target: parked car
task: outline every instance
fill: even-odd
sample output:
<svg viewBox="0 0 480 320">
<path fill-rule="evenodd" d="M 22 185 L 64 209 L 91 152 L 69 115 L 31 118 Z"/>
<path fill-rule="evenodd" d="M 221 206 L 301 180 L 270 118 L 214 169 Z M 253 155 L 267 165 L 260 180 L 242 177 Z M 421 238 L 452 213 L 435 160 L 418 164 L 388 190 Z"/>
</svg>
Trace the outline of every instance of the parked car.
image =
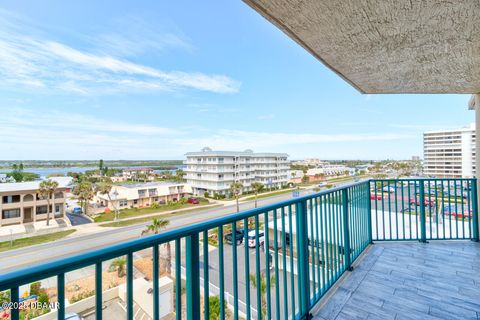
<svg viewBox="0 0 480 320">
<path fill-rule="evenodd" d="M 82 208 L 78 207 L 76 207 L 72 209 L 72 213 L 75 214 L 82 214 L 83 212 Z"/>
<path fill-rule="evenodd" d="M 236 245 L 239 245 L 243 243 L 244 238 L 244 234 L 242 231 L 236 230 L 235 233 L 235 241 Z M 229 244 L 233 244 L 233 234 L 231 233 L 229 233 L 224 236 L 225 241 Z"/>
<path fill-rule="evenodd" d="M 395 188 L 391 186 L 386 186 L 381 189 L 385 192 L 393 193 L 395 192 Z"/>
<path fill-rule="evenodd" d="M 198 198 L 188 198 L 187 202 L 191 204 L 198 204 L 200 203 Z"/>
<path fill-rule="evenodd" d="M 372 193 L 370 195 L 370 199 L 373 200 L 382 200 L 382 195 L 380 194 L 374 195 L 376 194 Z"/>
<path fill-rule="evenodd" d="M 254 230 L 250 230 L 252 231 L 249 231 L 247 237 L 248 245 L 251 249 L 252 248 L 256 247 L 257 243 L 257 232 Z M 263 246 L 265 239 L 264 235 L 264 231 L 260 230 L 258 232 L 258 244 L 261 246 Z"/>
</svg>

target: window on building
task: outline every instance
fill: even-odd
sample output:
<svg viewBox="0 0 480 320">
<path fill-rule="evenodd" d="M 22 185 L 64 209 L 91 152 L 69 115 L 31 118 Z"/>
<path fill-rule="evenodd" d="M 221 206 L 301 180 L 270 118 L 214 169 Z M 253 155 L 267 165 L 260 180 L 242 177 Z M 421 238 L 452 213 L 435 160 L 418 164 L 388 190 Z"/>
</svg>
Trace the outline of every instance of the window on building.
<svg viewBox="0 0 480 320">
<path fill-rule="evenodd" d="M 46 214 L 47 212 L 47 205 L 43 205 L 45 206 L 37 206 L 36 209 L 36 214 L 38 215 L 42 214 Z"/>
<path fill-rule="evenodd" d="M 138 200 L 136 198 L 134 201 L 133 199 L 133 204 L 137 204 L 138 202 Z"/>
<path fill-rule="evenodd" d="M 7 204 L 8 203 L 16 203 L 20 202 L 20 195 L 10 195 L 6 196 L 3 196 L 3 203 Z"/>
<path fill-rule="evenodd" d="M 13 209 L 3 210 L 2 213 L 2 219 L 19 218 L 21 215 L 20 209 L 18 207 L 17 209 Z"/>
</svg>

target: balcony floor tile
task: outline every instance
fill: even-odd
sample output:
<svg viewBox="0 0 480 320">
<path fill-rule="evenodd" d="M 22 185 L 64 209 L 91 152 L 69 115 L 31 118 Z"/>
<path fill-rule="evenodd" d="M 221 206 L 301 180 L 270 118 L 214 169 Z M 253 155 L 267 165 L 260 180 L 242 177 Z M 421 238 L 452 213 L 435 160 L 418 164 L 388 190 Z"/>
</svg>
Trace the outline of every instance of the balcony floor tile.
<svg viewBox="0 0 480 320">
<path fill-rule="evenodd" d="M 363 319 L 407 319 L 411 320 L 422 319 L 480 319 L 480 243 L 467 241 L 451 242 L 431 242 L 427 244 L 415 242 L 379 242 L 372 246 L 355 267 L 354 271 L 347 276 L 314 317 L 318 320 Z"/>
</svg>

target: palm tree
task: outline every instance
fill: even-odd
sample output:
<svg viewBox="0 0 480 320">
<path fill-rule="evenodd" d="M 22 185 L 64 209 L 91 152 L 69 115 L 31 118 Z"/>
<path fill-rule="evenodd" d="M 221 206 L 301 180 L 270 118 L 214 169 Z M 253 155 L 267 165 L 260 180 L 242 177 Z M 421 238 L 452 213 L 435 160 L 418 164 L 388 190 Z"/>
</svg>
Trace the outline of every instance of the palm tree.
<svg viewBox="0 0 480 320">
<path fill-rule="evenodd" d="M 251 184 L 251 188 L 253 189 L 255 196 L 255 208 L 257 208 L 258 202 L 257 200 L 258 194 L 259 193 L 264 189 L 264 185 L 262 183 L 258 182 L 254 182 Z"/>
<path fill-rule="evenodd" d="M 261 306 L 262 318 L 265 318 L 266 312 L 267 301 L 266 300 L 266 294 L 267 290 L 269 290 L 273 287 L 275 282 L 275 278 L 274 276 L 270 276 L 269 288 L 267 288 L 267 284 L 265 272 L 261 272 L 260 277 L 259 286 L 257 283 L 256 275 L 254 274 L 250 274 L 250 281 L 252 285 L 255 289 L 260 290 L 261 300 Z"/>
<path fill-rule="evenodd" d="M 39 192 L 42 198 L 47 200 L 47 226 L 49 225 L 50 219 L 50 211 L 51 205 L 50 207 L 50 202 L 51 198 L 54 202 L 54 197 L 56 190 L 58 187 L 58 182 L 50 179 L 41 182 L 39 188 Z"/>
<path fill-rule="evenodd" d="M 236 201 L 237 214 L 239 211 L 239 196 L 241 193 L 243 189 L 243 185 L 239 182 L 238 181 L 233 183 L 230 186 L 230 193 L 235 197 Z"/>
<path fill-rule="evenodd" d="M 122 258 L 116 258 L 116 259 L 112 261 L 111 266 L 113 268 L 117 271 L 118 276 L 121 277 L 125 276 L 126 273 L 125 272 L 126 259 L 121 257 Z"/>
<path fill-rule="evenodd" d="M 142 235 L 153 233 L 153 234 L 157 234 L 163 229 L 167 228 L 168 225 L 169 227 L 170 222 L 168 219 L 160 218 L 154 218 L 151 224 L 146 226 L 146 228 L 142 231 Z M 170 242 L 167 242 L 164 244 L 167 251 L 166 265 L 165 268 L 169 276 L 171 276 L 171 261 L 172 259 Z"/>
<path fill-rule="evenodd" d="M 112 201 L 110 193 L 112 189 L 113 185 L 113 184 L 110 178 L 105 178 L 105 179 L 96 185 L 96 191 L 99 193 L 103 195 L 107 195 L 108 198 L 110 203 L 112 203 L 113 208 L 115 213 L 115 217 L 114 220 L 118 220 L 118 209 L 117 207 Z"/>
<path fill-rule="evenodd" d="M 74 195 L 76 195 L 80 201 L 84 209 L 85 214 L 87 214 L 89 201 L 94 197 L 95 193 L 94 187 L 92 183 L 88 180 L 82 180 L 74 189 Z"/>
</svg>

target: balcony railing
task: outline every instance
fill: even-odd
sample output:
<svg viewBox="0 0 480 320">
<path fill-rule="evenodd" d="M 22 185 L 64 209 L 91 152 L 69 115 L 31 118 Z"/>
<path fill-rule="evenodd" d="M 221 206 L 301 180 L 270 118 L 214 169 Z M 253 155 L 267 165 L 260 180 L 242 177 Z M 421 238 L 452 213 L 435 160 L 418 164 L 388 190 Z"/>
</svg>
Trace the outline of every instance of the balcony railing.
<svg viewBox="0 0 480 320">
<path fill-rule="evenodd" d="M 0 292 L 9 290 L 12 303 L 18 303 L 20 299 L 20 287 L 50 277 L 56 277 L 58 309 L 52 312 L 59 319 L 64 319 L 65 314 L 73 304 L 66 304 L 66 274 L 94 265 L 94 313 L 96 319 L 109 318 L 105 301 L 106 297 L 103 264 L 121 256 L 126 256 L 124 284 L 119 295 L 124 304 L 127 319 L 133 319 L 143 296 L 136 296 L 144 292 L 133 287 L 138 271 L 134 272 L 135 258 L 141 256 L 151 263 L 150 276 L 144 276 L 150 287 L 151 310 L 141 309 L 153 319 L 158 319 L 167 312 L 179 319 L 208 319 L 211 313 L 219 311 L 218 317 L 223 320 L 230 312 L 234 319 L 307 318 L 313 307 L 346 271 L 351 269 L 352 264 L 373 240 L 395 240 L 478 239 L 476 179 L 402 179 L 398 180 L 372 180 L 327 190 L 314 194 L 168 231 L 67 258 L 0 275 Z M 174 282 L 174 307 L 160 301 L 161 252 L 171 241 L 173 245 L 173 257 L 169 260 L 172 266 L 166 271 Z M 218 299 L 220 307 L 226 305 L 230 308 L 213 309 L 212 299 Z M 11 312 L 11 319 L 20 319 L 19 310 L 14 308 Z M 182 280 L 186 281 L 182 291 Z"/>
</svg>

